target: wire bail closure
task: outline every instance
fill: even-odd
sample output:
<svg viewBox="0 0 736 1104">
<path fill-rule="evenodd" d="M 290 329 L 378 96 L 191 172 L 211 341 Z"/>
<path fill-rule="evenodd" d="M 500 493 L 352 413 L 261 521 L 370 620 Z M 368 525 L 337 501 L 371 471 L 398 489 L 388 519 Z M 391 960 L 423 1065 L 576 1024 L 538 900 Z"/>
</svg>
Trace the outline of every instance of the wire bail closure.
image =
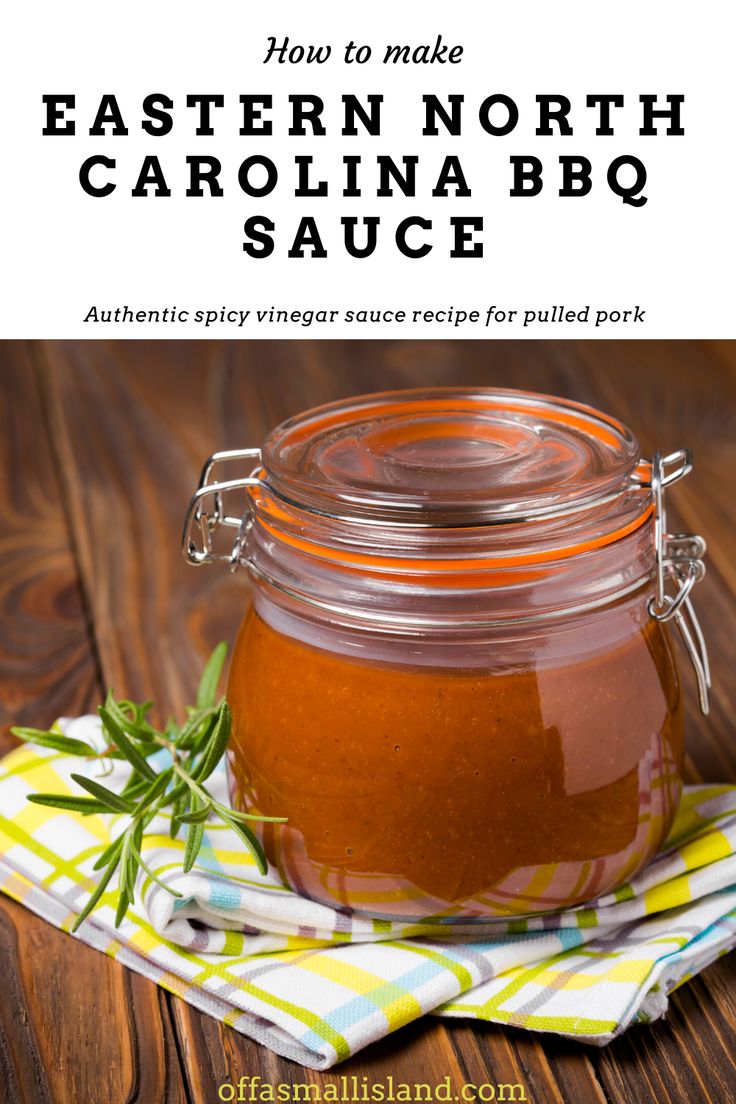
<svg viewBox="0 0 736 1104">
<path fill-rule="evenodd" d="M 647 611 L 654 620 L 663 623 L 672 621 L 676 624 L 695 671 L 701 712 L 708 715 L 711 680 L 706 643 L 690 597 L 693 587 L 704 577 L 706 541 L 696 534 L 667 533 L 665 498 L 665 490 L 691 472 L 693 466 L 691 450 L 682 449 L 663 457 L 659 452 L 655 453 L 650 464 L 643 462 L 631 482 L 631 488 L 652 489 L 654 511 L 655 593 L 647 602 Z M 189 504 L 182 537 L 182 551 L 187 562 L 196 566 L 216 562 L 226 562 L 233 574 L 246 561 L 245 544 L 252 523 L 251 504 L 246 494 L 239 514 L 228 514 L 224 497 L 255 487 L 266 488 L 267 484 L 261 477 L 261 449 L 253 448 L 217 452 L 210 456 L 203 468 L 197 489 Z M 249 475 L 221 481 L 211 478 L 215 466 L 234 461 L 252 461 Z M 219 551 L 214 546 L 212 534 L 221 527 L 238 530 L 230 550 Z M 642 470 L 650 469 L 649 479 L 642 478 Z"/>
<path fill-rule="evenodd" d="M 261 450 L 257 448 L 216 452 L 210 456 L 203 467 L 198 486 L 188 506 L 182 538 L 182 551 L 187 562 L 195 566 L 216 562 L 226 562 L 232 574 L 245 562 L 244 547 L 251 521 L 250 503 L 246 500 L 240 514 L 232 516 L 226 512 L 225 496 L 252 487 L 264 487 L 264 482 L 255 474 L 260 468 Z M 212 473 L 216 465 L 231 461 L 253 461 L 253 466 L 248 476 L 224 481 L 212 480 Z M 213 542 L 213 533 L 221 527 L 236 529 L 237 535 L 231 549 L 227 551 L 216 551 Z M 198 532 L 200 543 L 194 538 Z"/>
<path fill-rule="evenodd" d="M 690 597 L 693 588 L 705 575 L 704 555 L 706 551 L 706 542 L 701 536 L 694 534 L 668 534 L 666 521 L 665 490 L 691 472 L 693 465 L 691 450 L 682 449 L 663 457 L 658 451 L 654 454 L 651 465 L 650 485 L 654 501 L 655 594 L 647 603 L 648 614 L 656 621 L 663 623 L 673 620 L 677 626 L 696 673 L 701 712 L 706 716 L 709 712 L 710 670 L 706 643 Z"/>
</svg>

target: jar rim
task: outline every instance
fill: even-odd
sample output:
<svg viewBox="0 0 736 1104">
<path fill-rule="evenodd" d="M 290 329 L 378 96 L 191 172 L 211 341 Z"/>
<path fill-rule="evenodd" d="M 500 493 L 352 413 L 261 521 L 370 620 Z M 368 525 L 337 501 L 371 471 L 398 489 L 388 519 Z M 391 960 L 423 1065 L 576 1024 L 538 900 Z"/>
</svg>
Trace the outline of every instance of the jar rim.
<svg viewBox="0 0 736 1104">
<path fill-rule="evenodd" d="M 420 576 L 428 583 L 434 579 L 443 586 L 452 585 L 452 578 L 457 577 L 457 585 L 467 585 L 468 572 L 483 578 L 485 586 L 500 582 L 506 587 L 513 579 L 508 570 L 540 567 L 596 551 L 624 540 L 652 522 L 654 505 L 650 495 L 639 486 L 639 494 L 624 501 L 618 495 L 617 512 L 606 510 L 602 519 L 613 524 L 592 526 L 590 517 L 583 518 L 578 528 L 570 524 L 569 514 L 556 514 L 533 526 L 527 518 L 523 522 L 507 523 L 503 535 L 497 522 L 494 526 L 406 526 L 410 539 L 399 540 L 399 525 L 387 530 L 374 523 L 369 540 L 362 529 L 357 535 L 347 518 L 320 516 L 323 525 L 304 524 L 302 512 L 276 500 L 261 486 L 250 490 L 254 522 L 279 546 L 345 568 L 373 574 Z M 569 523 L 563 527 L 553 524 L 564 517 Z"/>
</svg>

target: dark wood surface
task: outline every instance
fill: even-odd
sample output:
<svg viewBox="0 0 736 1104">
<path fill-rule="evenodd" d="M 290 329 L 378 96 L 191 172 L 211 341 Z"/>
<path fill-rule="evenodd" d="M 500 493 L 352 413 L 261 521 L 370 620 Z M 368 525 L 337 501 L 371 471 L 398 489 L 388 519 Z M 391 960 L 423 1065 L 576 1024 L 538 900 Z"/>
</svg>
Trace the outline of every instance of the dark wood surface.
<svg viewBox="0 0 736 1104">
<path fill-rule="evenodd" d="M 639 434 L 644 450 L 694 447 L 697 471 L 672 494 L 676 522 L 709 538 L 708 576 L 696 595 L 714 663 L 712 716 L 700 718 L 689 674 L 688 746 L 690 779 L 736 782 L 736 494 L 736 342 L 439 342 L 0 343 L 0 502 L 3 518 L 0 534 L 0 751 L 11 747 L 8 726 L 19 723 L 45 726 L 57 716 L 92 709 L 107 685 L 134 697 L 154 697 L 164 715 L 190 700 L 203 654 L 220 638 L 232 638 L 246 601 L 244 580 L 217 569 L 187 569 L 178 550 L 183 511 L 205 456 L 215 449 L 259 444 L 270 426 L 307 406 L 364 391 L 429 384 L 493 384 L 547 391 L 593 403 L 621 417 Z M 666 1020 L 634 1030 L 604 1049 L 494 1026 L 422 1020 L 322 1076 L 277 1057 L 0 897 L 0 1102 L 215 1102 L 220 1085 L 248 1072 L 274 1083 L 325 1083 L 345 1074 L 423 1082 L 521 1082 L 533 1104 L 701 1104 L 736 1101 L 736 955 L 724 958 L 675 994 Z"/>
</svg>

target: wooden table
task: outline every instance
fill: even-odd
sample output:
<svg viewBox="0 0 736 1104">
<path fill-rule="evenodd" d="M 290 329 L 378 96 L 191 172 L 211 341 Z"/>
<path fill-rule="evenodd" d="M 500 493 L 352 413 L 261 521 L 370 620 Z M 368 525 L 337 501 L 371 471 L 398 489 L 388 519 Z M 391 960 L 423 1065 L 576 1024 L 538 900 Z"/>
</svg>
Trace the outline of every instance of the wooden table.
<svg viewBox="0 0 736 1104">
<path fill-rule="evenodd" d="M 0 717 L 7 749 L 11 723 L 45 726 L 57 716 L 92 709 L 107 686 L 133 697 L 154 696 L 164 715 L 190 701 L 203 654 L 220 638 L 232 638 L 245 603 L 244 580 L 217 569 L 192 570 L 179 557 L 179 538 L 184 509 L 204 458 L 214 449 L 258 444 L 272 425 L 303 408 L 349 394 L 392 387 L 455 383 L 511 385 L 566 395 L 609 409 L 638 432 L 644 450 L 694 447 L 697 471 L 672 494 L 679 524 L 709 537 L 708 576 L 696 595 L 714 663 L 712 716 L 701 719 L 688 666 L 690 779 L 736 782 L 736 631 L 736 343 L 500 342 L 273 342 L 229 343 L 37 343 L 0 345 L 2 504 L 0 539 Z M 3 898 L 0 902 L 0 1102 L 217 1102 L 219 1085 L 249 1072 L 273 1083 L 326 1083 L 346 1074 L 420 1082 L 521 1082 L 531 1102 L 698 1104 L 736 1100 L 734 1047 L 736 956 L 724 958 L 674 995 L 666 1021 L 633 1029 L 604 1050 L 497 1026 L 423 1021 L 370 1048 L 330 1074 L 318 1075 L 277 1057 Z"/>
</svg>

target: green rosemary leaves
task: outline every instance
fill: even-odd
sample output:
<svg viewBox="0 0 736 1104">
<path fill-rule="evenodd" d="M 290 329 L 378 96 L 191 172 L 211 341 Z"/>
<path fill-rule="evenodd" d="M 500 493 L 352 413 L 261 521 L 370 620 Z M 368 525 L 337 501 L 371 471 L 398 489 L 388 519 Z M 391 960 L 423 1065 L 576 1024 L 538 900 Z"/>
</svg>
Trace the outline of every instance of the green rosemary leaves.
<svg viewBox="0 0 736 1104">
<path fill-rule="evenodd" d="M 101 752 L 85 742 L 56 732 L 17 727 L 11 731 L 23 740 L 67 754 L 99 762 L 103 769 L 95 778 L 75 773 L 71 776 L 84 793 L 79 795 L 29 794 L 29 801 L 87 815 L 98 813 L 124 814 L 127 818 L 124 828 L 100 855 L 93 869 L 103 871 L 99 884 L 73 925 L 74 932 L 97 905 L 116 871 L 119 875 L 119 900 L 115 923 L 118 927 L 133 901 L 137 877 L 141 871 L 177 898 L 182 894 L 160 881 L 142 857 L 144 833 L 154 817 L 166 810 L 170 812 L 172 839 L 183 826 L 186 830 L 183 870 L 190 871 L 202 846 L 205 822 L 214 814 L 238 834 L 263 874 L 268 869 L 262 846 L 247 822 L 254 820 L 284 820 L 239 813 L 217 801 L 204 785 L 225 754 L 231 729 L 230 709 L 224 699 L 217 700 L 217 689 L 228 649 L 223 642 L 216 647 L 203 670 L 194 705 L 181 726 L 169 721 L 164 731 L 157 730 L 147 718 L 153 704 L 149 701 L 139 704 L 126 700 L 116 700 L 111 691 L 98 711 L 107 745 Z M 111 770 L 109 762 L 126 759 L 132 769 L 124 786 L 117 793 L 98 780 Z M 158 755 L 158 770 L 148 761 L 152 755 Z"/>
</svg>

